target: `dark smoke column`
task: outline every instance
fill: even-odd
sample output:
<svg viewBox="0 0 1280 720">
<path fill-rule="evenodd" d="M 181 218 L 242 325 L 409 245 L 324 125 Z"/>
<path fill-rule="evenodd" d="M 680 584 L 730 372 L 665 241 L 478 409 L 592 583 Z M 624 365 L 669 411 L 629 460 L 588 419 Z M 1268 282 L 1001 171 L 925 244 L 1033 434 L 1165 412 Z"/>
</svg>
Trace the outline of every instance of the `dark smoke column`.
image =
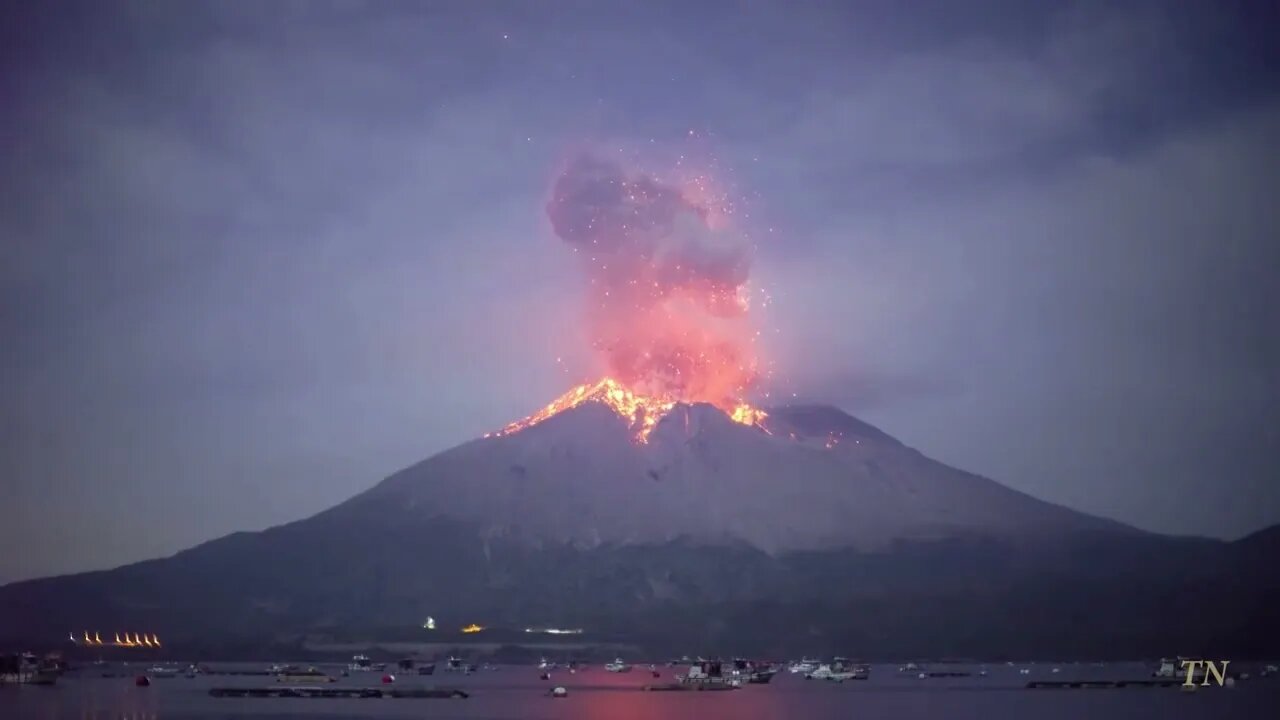
<svg viewBox="0 0 1280 720">
<path fill-rule="evenodd" d="M 744 287 L 749 277 L 750 257 L 742 238 L 710 228 L 713 208 L 697 204 L 678 187 L 645 175 L 628 175 L 618 164 L 584 155 L 574 160 L 557 180 L 546 209 L 555 233 L 578 253 L 590 280 L 589 326 L 595 348 L 605 354 L 612 376 L 639 392 L 667 396 L 676 400 L 709 402 L 726 408 L 735 404 L 756 379 L 756 366 Z"/>
</svg>

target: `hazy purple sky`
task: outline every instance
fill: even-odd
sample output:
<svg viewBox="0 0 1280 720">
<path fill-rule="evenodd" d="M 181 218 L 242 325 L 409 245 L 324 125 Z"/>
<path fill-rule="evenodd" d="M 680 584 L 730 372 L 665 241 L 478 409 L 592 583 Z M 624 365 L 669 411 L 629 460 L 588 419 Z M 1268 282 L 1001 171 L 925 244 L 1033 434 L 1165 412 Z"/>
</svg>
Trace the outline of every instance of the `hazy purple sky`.
<svg viewBox="0 0 1280 720">
<path fill-rule="evenodd" d="M 1280 520 L 1280 238 L 1277 205 L 1280 92 L 1274 18 L 1248 15 L 1257 2 L 551 2 L 4 3 L 0 38 L 0 578 L 104 567 L 168 553 L 224 533 L 296 520 L 343 500 L 397 469 L 526 414 L 563 391 L 589 364 L 578 319 L 583 280 L 541 210 L 566 151 L 584 143 L 644 149 L 656 162 L 687 149 L 718 158 L 727 177 L 752 195 L 755 230 L 773 227 L 752 271 L 775 294 L 770 347 L 780 366 L 778 391 L 837 404 L 934 457 L 1041 497 L 1159 531 L 1234 537 Z"/>
</svg>

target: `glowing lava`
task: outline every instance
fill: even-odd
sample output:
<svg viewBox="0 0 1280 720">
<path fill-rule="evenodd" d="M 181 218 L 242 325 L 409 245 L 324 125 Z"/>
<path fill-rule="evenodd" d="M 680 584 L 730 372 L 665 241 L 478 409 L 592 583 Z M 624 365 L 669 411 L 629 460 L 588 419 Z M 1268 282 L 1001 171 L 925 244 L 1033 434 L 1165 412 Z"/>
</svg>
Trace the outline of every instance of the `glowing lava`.
<svg viewBox="0 0 1280 720">
<path fill-rule="evenodd" d="M 607 406 L 624 419 L 635 433 L 635 439 L 642 443 L 646 442 L 650 433 L 662 417 L 668 413 L 677 403 L 677 399 L 667 396 L 642 395 L 634 392 L 612 378 L 606 378 L 596 383 L 580 385 L 561 396 L 537 412 L 521 420 L 512 423 L 487 437 L 507 435 L 532 426 L 560 413 L 588 402 L 598 402 Z M 741 424 L 760 427 L 767 415 L 764 411 L 742 402 L 728 407 L 720 407 L 732 420 Z"/>
</svg>

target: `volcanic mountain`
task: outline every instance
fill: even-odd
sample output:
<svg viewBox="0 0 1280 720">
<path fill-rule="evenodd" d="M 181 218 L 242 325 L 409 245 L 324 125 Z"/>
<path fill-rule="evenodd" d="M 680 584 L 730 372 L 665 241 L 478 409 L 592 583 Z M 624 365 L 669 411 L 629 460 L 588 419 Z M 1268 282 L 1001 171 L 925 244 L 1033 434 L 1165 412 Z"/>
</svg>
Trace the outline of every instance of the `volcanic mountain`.
<svg viewBox="0 0 1280 720">
<path fill-rule="evenodd" d="M 220 643 L 302 642 L 305 637 L 425 640 L 420 624 L 430 614 L 442 628 L 433 639 L 466 640 L 451 629 L 475 622 L 490 628 L 484 637 L 515 644 L 529 626 L 583 627 L 585 642 L 627 641 L 657 652 L 854 652 L 862 654 L 1121 655 L 1222 651 L 1257 653 L 1278 648 L 1274 612 L 1280 588 L 1265 570 L 1274 554 L 1274 534 L 1235 543 L 1158 536 L 1038 500 L 990 480 L 945 466 L 833 407 L 795 406 L 729 414 L 709 405 L 668 403 L 646 408 L 606 384 L 573 392 L 527 421 L 438 454 L 309 519 L 255 533 L 237 533 L 167 558 L 106 571 L 17 583 L 0 589 L 0 640 L 36 642 L 65 637 L 68 630 L 147 631 L 196 650 Z M 1203 604 L 1215 612 L 1190 624 L 1185 618 Z"/>
</svg>

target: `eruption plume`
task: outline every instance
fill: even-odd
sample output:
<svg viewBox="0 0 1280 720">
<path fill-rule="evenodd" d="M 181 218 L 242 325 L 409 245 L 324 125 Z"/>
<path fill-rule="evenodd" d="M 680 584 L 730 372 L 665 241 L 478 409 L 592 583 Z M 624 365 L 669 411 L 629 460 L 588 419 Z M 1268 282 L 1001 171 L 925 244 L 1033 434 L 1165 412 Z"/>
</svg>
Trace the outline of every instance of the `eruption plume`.
<svg viewBox="0 0 1280 720">
<path fill-rule="evenodd" d="M 756 379 L 757 367 L 747 315 L 746 288 L 752 258 L 745 243 L 726 229 L 726 208 L 706 199 L 705 186 L 696 180 L 685 189 L 639 173 L 630 175 L 615 163 L 584 155 L 573 161 L 556 181 L 546 209 L 554 232 L 579 255 L 589 279 L 588 329 L 595 349 L 603 354 L 612 378 L 633 392 L 665 401 L 708 402 L 732 413 Z"/>
</svg>

